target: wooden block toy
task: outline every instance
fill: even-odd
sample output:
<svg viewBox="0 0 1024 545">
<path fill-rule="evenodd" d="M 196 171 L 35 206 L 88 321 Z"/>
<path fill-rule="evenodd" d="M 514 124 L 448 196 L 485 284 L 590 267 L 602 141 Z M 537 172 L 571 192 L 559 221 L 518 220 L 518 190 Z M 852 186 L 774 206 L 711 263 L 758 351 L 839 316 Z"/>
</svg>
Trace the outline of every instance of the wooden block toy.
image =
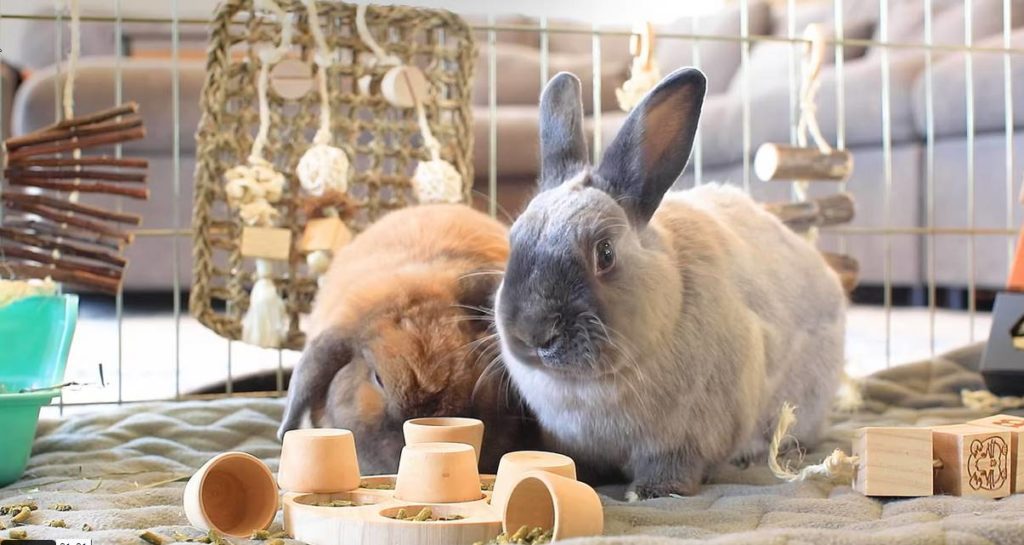
<svg viewBox="0 0 1024 545">
<path fill-rule="evenodd" d="M 1010 448 L 1010 488 L 1012 493 L 1024 492 L 1024 454 L 1021 450 L 1021 446 L 1024 442 L 1024 418 L 1008 415 L 997 415 L 986 418 L 971 421 L 970 424 L 988 428 L 1005 430 L 1009 432 L 1011 437 Z"/>
<path fill-rule="evenodd" d="M 934 457 L 942 462 L 936 472 L 935 483 L 935 493 L 996 498 L 1004 497 L 1010 494 L 1010 453 L 1011 432 L 968 424 L 932 427 Z"/>
<path fill-rule="evenodd" d="M 987 389 L 999 396 L 1024 396 L 1024 293 L 1000 292 L 996 297 L 989 339 L 986 344 L 980 367 Z"/>
<path fill-rule="evenodd" d="M 540 471 L 494 476 L 477 473 L 478 437 L 482 436 L 482 422 L 464 418 L 437 418 L 410 422 L 397 475 L 357 477 L 358 463 L 353 434 L 346 430 L 318 429 L 291 430 L 284 437 L 277 484 L 285 491 L 281 498 L 285 532 L 296 540 L 315 545 L 468 545 L 497 538 L 503 530 L 510 535 L 522 526 L 541 529 L 552 540 L 598 535 L 603 531 L 603 509 L 595 490 L 571 477 Z M 227 528 L 228 534 L 243 537 L 269 523 L 277 509 L 267 512 L 267 505 L 277 506 L 278 493 L 264 465 L 253 457 L 254 462 L 213 478 L 197 474 L 186 490 L 185 503 L 190 522 L 205 528 Z M 510 490 L 507 509 L 499 509 L 491 504 L 492 491 L 499 485 Z M 414 435 L 420 440 L 426 426 L 435 427 L 433 442 L 409 442 Z M 199 482 L 215 482 L 220 486 L 217 497 L 203 493 Z M 530 453 L 529 459 L 545 460 L 544 455 L 565 458 L 553 453 Z M 230 498 L 230 506 L 219 499 Z M 522 453 L 508 453 L 513 458 Z"/>
<path fill-rule="evenodd" d="M 933 490 L 933 434 L 931 429 L 898 427 L 866 427 L 857 431 L 853 444 L 853 455 L 859 458 L 853 482 L 853 489 L 867 496 L 909 497 L 931 495 Z"/>
<path fill-rule="evenodd" d="M 310 253 L 316 251 L 330 251 L 346 244 L 351 240 L 353 235 L 341 219 L 334 217 L 312 219 L 308 221 L 299 244 L 299 250 L 304 253 Z"/>
<path fill-rule="evenodd" d="M 244 227 L 242 233 L 240 250 L 241 256 L 277 260 L 288 260 L 291 247 L 291 230 L 282 228 Z"/>
</svg>

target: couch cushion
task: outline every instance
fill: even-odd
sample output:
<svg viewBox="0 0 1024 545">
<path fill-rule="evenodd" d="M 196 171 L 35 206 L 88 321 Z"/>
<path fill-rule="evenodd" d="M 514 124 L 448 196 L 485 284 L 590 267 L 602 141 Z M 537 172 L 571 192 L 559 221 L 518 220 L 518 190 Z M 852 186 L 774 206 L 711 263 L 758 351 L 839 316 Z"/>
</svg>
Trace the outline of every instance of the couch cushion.
<svg viewBox="0 0 1024 545">
<path fill-rule="evenodd" d="M 889 21 L 889 41 L 903 43 L 923 43 L 925 38 L 924 33 L 924 2 L 912 1 L 890 2 Z M 941 45 L 959 45 L 964 43 L 965 18 L 963 0 L 933 0 L 932 9 L 932 27 L 933 43 Z M 973 40 L 977 42 L 995 34 L 1000 33 L 1003 27 L 1003 0 L 973 0 L 972 5 Z M 1015 28 L 1024 25 L 1024 10 L 1017 7 L 1012 10 L 1011 26 Z M 875 47 L 868 52 L 872 56 L 880 56 L 881 48 Z M 874 39 L 879 40 L 881 36 L 879 27 L 875 33 Z M 939 56 L 947 53 L 937 51 L 934 55 Z"/>
<path fill-rule="evenodd" d="M 961 53 L 946 56 L 934 63 L 932 77 L 934 105 L 934 126 L 936 137 L 966 136 L 966 91 L 965 56 Z M 973 66 L 974 120 L 975 132 L 1003 131 L 1005 127 L 1004 55 L 995 53 L 974 53 L 972 61 Z M 1017 83 L 1024 81 L 1024 64 L 1014 57 L 1011 63 L 1011 74 L 1014 109 L 1014 126 L 1024 126 L 1024 86 Z M 926 134 L 927 110 L 925 101 L 927 80 L 923 71 L 915 82 L 913 108 L 915 128 L 922 137 Z M 1003 37 L 997 34 L 976 44 L 980 47 L 1003 48 Z M 1016 29 L 1011 36 L 1011 47 L 1017 48 L 1024 47 L 1024 29 Z"/>
<path fill-rule="evenodd" d="M 539 49 L 515 44 L 499 45 L 496 50 L 497 104 L 502 105 L 537 105 L 541 89 L 541 62 Z M 581 79 L 585 113 L 593 112 L 593 63 L 591 54 L 549 53 L 548 64 L 549 77 L 563 71 L 571 72 Z M 615 90 L 627 78 L 624 66 L 607 60 L 602 63 L 601 78 L 601 102 L 603 111 L 617 108 Z M 473 80 L 472 99 L 474 105 L 487 106 L 489 97 L 488 72 L 489 55 L 487 47 L 479 48 Z"/>
<path fill-rule="evenodd" d="M 538 110 L 537 106 L 523 106 L 510 105 L 498 108 L 495 113 L 497 128 L 497 172 L 500 177 L 533 177 L 537 175 L 539 163 Z M 472 155 L 476 179 L 487 179 L 490 165 L 489 152 L 489 136 L 490 120 L 488 108 L 484 106 L 473 106 L 473 127 L 474 147 Z"/>
<path fill-rule="evenodd" d="M 146 138 L 124 144 L 125 153 L 148 152 L 170 154 L 173 140 L 173 112 L 171 98 L 172 66 L 169 62 L 158 60 L 121 59 L 124 102 L 137 100 L 147 131 Z M 52 123 L 55 117 L 54 99 L 56 71 L 54 65 L 35 72 L 16 92 L 12 124 L 13 133 L 17 135 L 27 133 Z M 107 57 L 87 57 L 80 60 L 75 87 L 75 112 L 85 113 L 111 107 L 115 96 L 115 59 Z M 203 61 L 180 61 L 180 144 L 182 152 L 195 149 L 195 134 L 199 118 L 199 96 L 206 74 Z M 59 78 L 62 87 L 64 79 L 63 72 Z"/>
<path fill-rule="evenodd" d="M 740 64 L 741 48 L 739 41 L 720 41 L 716 40 L 700 41 L 663 36 L 659 37 L 657 33 L 672 34 L 696 34 L 718 36 L 738 36 L 740 32 L 740 11 L 738 7 L 730 7 L 717 14 L 699 18 L 695 21 L 691 18 L 682 18 L 666 25 L 656 27 L 655 57 L 663 75 L 681 67 L 694 65 L 693 50 L 695 44 L 699 46 L 700 66 L 707 76 L 708 83 L 707 92 L 713 94 L 724 92 Z M 748 28 L 751 35 L 769 34 L 771 28 L 770 9 L 767 3 L 759 1 L 751 1 L 748 8 Z"/>
</svg>

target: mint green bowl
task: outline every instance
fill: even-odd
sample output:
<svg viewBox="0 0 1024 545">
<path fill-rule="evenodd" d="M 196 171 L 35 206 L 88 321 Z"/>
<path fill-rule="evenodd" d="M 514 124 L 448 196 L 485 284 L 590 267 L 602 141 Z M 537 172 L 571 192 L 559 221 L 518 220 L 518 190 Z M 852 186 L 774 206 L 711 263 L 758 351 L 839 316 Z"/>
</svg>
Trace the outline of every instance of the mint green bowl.
<svg viewBox="0 0 1024 545">
<path fill-rule="evenodd" d="M 26 467 L 37 427 L 40 408 L 50 403 L 52 399 L 60 394 L 59 387 L 27 393 L 16 393 L 24 389 L 36 389 L 60 384 L 63 380 L 68 355 L 78 315 L 78 297 L 73 295 L 27 297 L 0 308 L 0 384 L 6 393 L 0 393 L 0 418 L 3 422 L 3 446 L 0 450 L 0 488 L 18 480 Z"/>
</svg>

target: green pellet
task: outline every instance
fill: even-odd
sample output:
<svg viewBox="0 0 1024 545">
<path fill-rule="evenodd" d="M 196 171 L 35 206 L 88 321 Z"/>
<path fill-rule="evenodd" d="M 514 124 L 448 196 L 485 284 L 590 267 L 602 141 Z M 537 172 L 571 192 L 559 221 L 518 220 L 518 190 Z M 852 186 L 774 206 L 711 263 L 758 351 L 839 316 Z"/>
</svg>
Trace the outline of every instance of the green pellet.
<svg viewBox="0 0 1024 545">
<path fill-rule="evenodd" d="M 511 541 L 515 542 L 519 542 L 523 541 L 530 531 L 530 527 L 523 525 L 510 537 Z"/>
<path fill-rule="evenodd" d="M 490 482 L 481 482 L 481 486 L 480 487 L 482 491 L 493 491 L 494 487 L 494 482 L 492 481 Z"/>
<path fill-rule="evenodd" d="M 208 536 L 200 536 L 202 537 L 195 538 L 194 537 L 192 541 L 199 543 L 210 544 L 212 539 Z"/>
<path fill-rule="evenodd" d="M 210 530 L 207 537 L 208 537 L 209 541 L 208 543 L 212 543 L 214 545 L 227 545 L 226 543 L 218 533 L 212 530 Z"/>
<path fill-rule="evenodd" d="M 0 531 L 7 529 L 6 525 L 1 521 L 0 522 Z"/>
<path fill-rule="evenodd" d="M 82 523 L 81 530 L 85 532 L 88 532 L 93 530 L 93 528 L 90 524 L 86 523 Z"/>
<path fill-rule="evenodd" d="M 11 519 L 11 521 L 17 524 L 21 524 L 27 521 L 31 514 L 30 508 L 24 505 Z"/>
<path fill-rule="evenodd" d="M 57 503 L 50 506 L 50 509 L 63 512 L 70 511 L 74 508 L 70 505 L 65 503 Z"/>
<path fill-rule="evenodd" d="M 8 536 L 11 539 L 18 540 L 22 540 L 27 539 L 28 536 L 27 531 L 23 530 L 16 529 L 14 530 L 10 530 Z"/>
<path fill-rule="evenodd" d="M 417 522 L 421 522 L 426 521 L 432 518 L 432 510 L 429 508 L 423 508 L 412 520 Z"/>
<path fill-rule="evenodd" d="M 280 538 L 276 538 L 269 541 L 268 541 L 266 545 L 284 545 L 284 541 Z"/>
<path fill-rule="evenodd" d="M 257 540 L 264 541 L 270 538 L 270 532 L 267 530 L 254 530 L 249 538 L 252 540 Z"/>
<path fill-rule="evenodd" d="M 145 531 L 138 536 L 143 540 L 152 545 L 163 545 L 164 541 L 163 537 L 151 531 Z"/>
<path fill-rule="evenodd" d="M 283 531 L 279 531 L 279 532 L 274 533 L 269 536 L 273 539 L 277 539 L 287 537 L 287 532 Z"/>
<path fill-rule="evenodd" d="M 38 505 L 33 502 L 27 502 L 25 503 L 9 504 L 4 506 L 0 506 L 0 515 L 16 514 L 24 508 L 34 511 L 38 509 Z"/>
<path fill-rule="evenodd" d="M 365 489 L 380 490 L 393 490 L 395 487 L 393 482 L 389 482 L 371 483 L 366 481 L 360 482 L 360 487 Z"/>
<path fill-rule="evenodd" d="M 408 519 L 406 510 L 404 508 L 400 508 L 394 518 L 398 520 L 404 520 Z"/>
<path fill-rule="evenodd" d="M 67 528 L 67 525 L 65 521 L 61 519 L 56 519 L 47 521 L 46 525 L 50 527 L 59 528 Z"/>
</svg>

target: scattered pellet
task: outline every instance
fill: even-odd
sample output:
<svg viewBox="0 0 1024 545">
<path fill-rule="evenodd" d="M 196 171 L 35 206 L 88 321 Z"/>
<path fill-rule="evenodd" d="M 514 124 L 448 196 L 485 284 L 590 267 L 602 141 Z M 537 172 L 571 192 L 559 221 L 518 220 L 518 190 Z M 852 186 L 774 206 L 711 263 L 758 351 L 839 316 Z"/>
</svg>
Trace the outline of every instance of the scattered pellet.
<svg viewBox="0 0 1024 545">
<path fill-rule="evenodd" d="M 82 523 L 81 530 L 85 532 L 88 532 L 93 530 L 93 528 L 90 524 L 86 523 Z"/>
<path fill-rule="evenodd" d="M 270 538 L 270 532 L 267 530 L 254 530 L 249 538 L 252 540 L 257 540 L 264 541 Z"/>
<path fill-rule="evenodd" d="M 393 482 L 388 482 L 372 483 L 364 481 L 360 483 L 360 487 L 365 489 L 384 490 L 394 490 L 395 486 Z"/>
<path fill-rule="evenodd" d="M 9 531 L 8 536 L 10 539 L 19 540 L 23 540 L 27 539 L 28 535 L 26 530 L 20 529 L 13 529 Z"/>
<path fill-rule="evenodd" d="M 34 511 L 38 509 L 37 503 L 29 502 L 24 503 L 12 504 L 0 506 L 0 515 L 16 514 L 24 508 Z"/>
<path fill-rule="evenodd" d="M 228 545 L 222 537 L 218 533 L 211 529 L 208 534 L 209 542 L 214 545 Z"/>
<path fill-rule="evenodd" d="M 50 506 L 50 509 L 63 512 L 70 511 L 74 508 L 70 505 L 65 503 L 57 503 Z"/>
<path fill-rule="evenodd" d="M 508 544 L 521 545 L 543 545 L 551 542 L 553 535 L 553 529 L 546 530 L 540 527 L 534 527 L 522 526 L 514 533 L 511 536 L 505 533 L 500 534 L 490 541 L 486 542 L 481 541 L 473 544 L 476 545 L 504 545 Z"/>
<path fill-rule="evenodd" d="M 163 537 L 151 531 L 145 531 L 138 536 L 143 540 L 152 545 L 163 545 L 164 541 Z"/>
<path fill-rule="evenodd" d="M 268 541 L 266 545 L 284 545 L 284 541 L 280 538 L 276 538 L 269 541 Z"/>
<path fill-rule="evenodd" d="M 12 523 L 21 524 L 27 521 L 31 514 L 30 508 L 24 505 L 11 519 Z"/>
<path fill-rule="evenodd" d="M 360 505 L 352 501 L 344 500 L 330 500 L 332 501 L 319 502 L 314 505 L 322 507 L 347 507 L 358 506 Z"/>
<path fill-rule="evenodd" d="M 67 525 L 65 521 L 61 519 L 56 519 L 52 520 L 46 521 L 46 525 L 50 527 L 61 528 L 67 528 Z"/>
</svg>

